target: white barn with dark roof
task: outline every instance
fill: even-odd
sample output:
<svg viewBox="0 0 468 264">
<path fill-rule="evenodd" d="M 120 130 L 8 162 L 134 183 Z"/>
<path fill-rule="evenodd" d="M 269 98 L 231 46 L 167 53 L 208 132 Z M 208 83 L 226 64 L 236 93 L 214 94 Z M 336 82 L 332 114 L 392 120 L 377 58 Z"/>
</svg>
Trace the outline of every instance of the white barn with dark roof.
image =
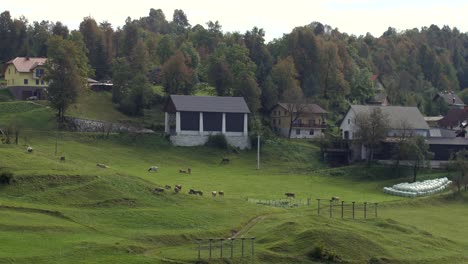
<svg viewBox="0 0 468 264">
<path fill-rule="evenodd" d="M 206 143 L 210 135 L 223 134 L 230 145 L 243 149 L 251 147 L 248 135 L 248 117 L 250 111 L 243 97 L 227 97 L 203 96 L 171 95 L 165 107 L 165 133 L 170 135 L 171 142 L 175 145 L 180 146 L 198 146 Z"/>
</svg>

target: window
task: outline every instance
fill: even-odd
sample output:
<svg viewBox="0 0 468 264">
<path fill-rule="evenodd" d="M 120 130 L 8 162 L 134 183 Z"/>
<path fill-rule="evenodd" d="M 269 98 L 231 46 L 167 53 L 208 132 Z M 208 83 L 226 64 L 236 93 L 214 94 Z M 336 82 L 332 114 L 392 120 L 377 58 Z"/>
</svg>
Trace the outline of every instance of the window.
<svg viewBox="0 0 468 264">
<path fill-rule="evenodd" d="M 281 125 L 281 119 L 278 119 L 278 125 Z"/>
<path fill-rule="evenodd" d="M 312 128 L 309 133 L 309 135 L 314 135 L 314 130 Z"/>
<path fill-rule="evenodd" d="M 350 119 L 348 119 L 348 124 L 350 124 Z"/>
<path fill-rule="evenodd" d="M 36 69 L 36 77 L 38 77 L 38 78 L 43 76 L 44 74 L 44 69 Z"/>
<path fill-rule="evenodd" d="M 44 80 L 41 80 L 41 85 L 44 85 Z"/>
<path fill-rule="evenodd" d="M 24 85 L 28 85 L 28 79 L 24 79 Z"/>
<path fill-rule="evenodd" d="M 11 74 L 10 69 L 11 71 L 10 67 L 8 70 L 8 74 Z"/>
<path fill-rule="evenodd" d="M 273 119 L 273 125 L 276 125 L 276 119 Z"/>
<path fill-rule="evenodd" d="M 296 135 L 300 135 L 301 133 L 300 134 L 300 129 L 296 129 Z"/>
<path fill-rule="evenodd" d="M 39 81 L 40 80 L 36 79 L 36 85 L 39 85 Z"/>
<path fill-rule="evenodd" d="M 284 111 L 284 115 L 286 116 L 287 115 L 287 111 Z"/>
</svg>

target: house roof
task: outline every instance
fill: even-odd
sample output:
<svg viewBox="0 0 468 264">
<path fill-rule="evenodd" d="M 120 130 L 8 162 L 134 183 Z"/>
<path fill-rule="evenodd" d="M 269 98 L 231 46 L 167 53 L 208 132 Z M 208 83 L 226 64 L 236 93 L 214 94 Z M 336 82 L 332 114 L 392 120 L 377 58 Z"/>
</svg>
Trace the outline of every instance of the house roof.
<svg viewBox="0 0 468 264">
<path fill-rule="evenodd" d="M 7 66 L 9 64 L 13 64 L 18 72 L 22 72 L 25 73 L 30 72 L 35 68 L 38 66 L 44 65 L 47 60 L 47 58 L 40 58 L 20 57 L 16 57 L 16 58 L 7 62 Z"/>
<path fill-rule="evenodd" d="M 290 108 L 289 106 L 291 105 L 292 106 L 292 110 L 295 114 L 297 111 L 297 107 L 300 106 L 302 112 L 307 113 L 323 114 L 328 113 L 328 112 L 316 104 L 298 104 L 282 103 L 278 103 L 278 105 L 287 110 L 291 109 Z"/>
<path fill-rule="evenodd" d="M 434 98 L 435 101 L 438 98 L 442 98 L 447 104 L 452 105 L 464 105 L 464 103 L 458 95 L 457 95 L 453 92 L 439 92 Z"/>
<path fill-rule="evenodd" d="M 354 111 L 356 114 L 363 113 L 369 113 L 376 108 L 380 108 L 383 114 L 388 117 L 389 121 L 389 125 L 390 129 L 401 129 L 402 122 L 405 121 L 410 125 L 412 129 L 420 129 L 429 130 L 429 127 L 424 118 L 417 107 L 391 106 L 367 105 L 351 105 L 350 110 Z"/>
<path fill-rule="evenodd" d="M 460 123 L 468 119 L 468 109 L 464 108 L 466 109 L 451 108 L 443 118 L 439 121 L 439 125 L 445 127 L 454 127 L 459 126 Z"/>
<path fill-rule="evenodd" d="M 233 113 L 251 113 L 243 97 L 232 97 L 210 96 L 199 96 L 177 95 L 170 95 L 170 99 L 176 111 L 201 112 L 210 112 Z M 167 112 L 167 105 L 166 110 Z"/>
<path fill-rule="evenodd" d="M 429 145 L 462 145 L 467 146 L 468 144 L 468 139 L 461 137 L 454 137 L 450 138 L 442 137 L 431 137 L 433 138 L 428 138 L 426 139 Z"/>
</svg>

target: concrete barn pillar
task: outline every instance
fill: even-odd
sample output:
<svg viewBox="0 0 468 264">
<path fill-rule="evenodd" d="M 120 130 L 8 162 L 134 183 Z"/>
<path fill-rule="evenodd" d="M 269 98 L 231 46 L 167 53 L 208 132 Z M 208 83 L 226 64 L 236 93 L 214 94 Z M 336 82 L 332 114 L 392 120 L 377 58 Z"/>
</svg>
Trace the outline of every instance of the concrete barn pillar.
<svg viewBox="0 0 468 264">
<path fill-rule="evenodd" d="M 178 135 L 181 131 L 181 125 L 180 112 L 176 112 L 176 132 Z"/>
<path fill-rule="evenodd" d="M 204 131 L 203 122 L 203 112 L 200 112 L 199 123 L 199 133 L 202 135 Z"/>
<path fill-rule="evenodd" d="M 222 134 L 225 134 L 226 132 L 226 113 L 223 113 L 222 116 Z"/>
<path fill-rule="evenodd" d="M 170 133 L 169 120 L 169 113 L 167 112 L 165 112 L 165 133 L 168 134 Z"/>
<path fill-rule="evenodd" d="M 246 112 L 244 115 L 244 126 L 243 135 L 246 136 L 248 135 L 248 115 Z"/>
</svg>

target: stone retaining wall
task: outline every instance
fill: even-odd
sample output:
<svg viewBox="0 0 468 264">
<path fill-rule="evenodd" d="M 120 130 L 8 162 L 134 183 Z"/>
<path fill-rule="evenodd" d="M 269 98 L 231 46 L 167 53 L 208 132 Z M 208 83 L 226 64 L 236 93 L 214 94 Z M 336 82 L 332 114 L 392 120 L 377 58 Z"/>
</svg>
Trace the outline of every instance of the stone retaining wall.
<svg viewBox="0 0 468 264">
<path fill-rule="evenodd" d="M 101 132 L 105 133 L 109 132 L 113 133 L 118 132 L 127 132 L 148 133 L 154 133 L 154 131 L 130 125 L 125 124 L 113 123 L 96 120 L 85 119 L 72 117 L 65 117 L 65 121 L 67 128 L 73 131 L 82 132 Z"/>
</svg>

